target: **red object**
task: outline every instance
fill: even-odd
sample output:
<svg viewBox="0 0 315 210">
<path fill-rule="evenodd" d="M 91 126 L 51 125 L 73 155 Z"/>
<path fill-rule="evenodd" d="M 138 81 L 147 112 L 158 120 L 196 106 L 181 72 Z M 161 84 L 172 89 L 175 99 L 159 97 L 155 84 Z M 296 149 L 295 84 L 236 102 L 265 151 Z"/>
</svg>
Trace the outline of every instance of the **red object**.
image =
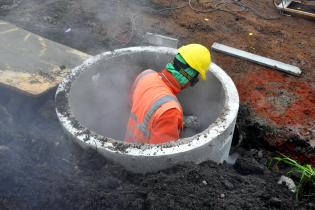
<svg viewBox="0 0 315 210">
<path fill-rule="evenodd" d="M 130 95 L 131 110 L 125 140 L 128 142 L 132 142 L 154 144 L 158 144 L 178 140 L 180 132 L 183 126 L 183 113 L 182 108 L 177 99 L 175 94 L 179 93 L 181 91 L 181 87 L 171 73 L 166 70 L 164 70 L 159 73 L 152 70 L 147 70 L 139 74 L 134 83 Z"/>
</svg>

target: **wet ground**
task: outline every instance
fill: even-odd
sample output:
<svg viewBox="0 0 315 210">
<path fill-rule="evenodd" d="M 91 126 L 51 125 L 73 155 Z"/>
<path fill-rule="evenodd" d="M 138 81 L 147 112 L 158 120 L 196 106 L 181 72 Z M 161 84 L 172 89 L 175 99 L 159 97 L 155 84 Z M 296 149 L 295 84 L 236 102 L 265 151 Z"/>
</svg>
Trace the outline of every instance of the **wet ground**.
<svg viewBox="0 0 315 210">
<path fill-rule="evenodd" d="M 181 43 L 197 41 L 209 46 L 216 41 L 268 56 L 301 66 L 305 72 L 302 78 L 288 76 L 226 56 L 214 55 L 215 61 L 223 67 L 234 79 L 239 89 L 241 97 L 240 128 L 245 145 L 236 149 L 242 156 L 234 166 L 220 165 L 210 162 L 199 165 L 184 164 L 158 173 L 143 175 L 129 174 L 120 167 L 105 160 L 92 151 L 84 151 L 65 137 L 54 111 L 54 91 L 39 98 L 30 98 L 0 87 L 0 209 L 315 209 L 315 204 L 305 201 L 299 204 L 293 201 L 291 192 L 284 186 L 276 184 L 280 175 L 268 170 L 265 163 L 275 154 L 264 147 L 264 131 L 270 131 L 270 124 L 277 128 L 298 125 L 304 129 L 311 140 L 314 133 L 312 129 L 314 116 L 314 73 L 312 69 L 314 59 L 315 39 L 309 34 L 315 34 L 314 22 L 307 20 L 281 16 L 267 4 L 258 4 L 257 10 L 264 9 L 258 17 L 254 12 L 233 13 L 219 12 L 197 14 L 186 6 L 179 10 L 164 10 L 174 1 L 121 1 L 45 0 L 0 0 L 0 18 L 53 40 L 70 46 L 91 54 L 95 54 L 107 50 L 141 43 L 145 31 L 156 32 L 179 38 Z M 253 113 L 260 113 L 259 122 L 269 121 L 264 128 L 247 120 Z M 300 109 L 290 113 L 287 109 L 299 105 Z M 269 120 L 268 110 L 277 108 Z M 187 1 L 176 1 L 180 7 Z M 274 93 L 274 88 L 285 91 Z M 253 106 L 258 100 L 261 106 Z M 248 36 L 251 31 L 255 36 Z M 287 89 L 294 86 L 295 90 Z M 303 94 L 295 96 L 297 92 Z M 300 112 L 307 113 L 300 116 Z"/>
<path fill-rule="evenodd" d="M 53 97 L 54 91 L 40 98 L 29 98 L 1 88 L 0 93 L 1 99 L 0 108 L 1 112 L 0 135 L 0 209 L 158 209 L 313 209 L 315 205 L 306 201 L 301 204 L 295 203 L 292 198 L 292 194 L 286 186 L 277 184 L 280 175 L 272 172 L 266 167 L 267 160 L 271 157 L 271 153 L 262 149 L 256 149 L 246 150 L 241 147 L 236 150 L 241 156 L 234 166 L 225 164 L 221 165 L 211 162 L 206 162 L 200 165 L 189 164 L 179 165 L 167 170 L 156 173 L 145 175 L 130 174 L 117 165 L 107 161 L 93 151 L 84 151 L 73 142 L 66 138 L 55 114 Z"/>
</svg>

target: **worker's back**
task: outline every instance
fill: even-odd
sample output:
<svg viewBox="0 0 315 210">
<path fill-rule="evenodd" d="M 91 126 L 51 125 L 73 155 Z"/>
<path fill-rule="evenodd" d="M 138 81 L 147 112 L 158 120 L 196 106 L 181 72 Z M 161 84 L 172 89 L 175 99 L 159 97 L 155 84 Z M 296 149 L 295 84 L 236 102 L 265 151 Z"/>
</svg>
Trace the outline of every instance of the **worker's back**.
<svg viewBox="0 0 315 210">
<path fill-rule="evenodd" d="M 179 137 L 179 130 L 182 126 L 182 109 L 171 89 L 167 86 L 158 73 L 152 70 L 146 70 L 137 77 L 132 87 L 130 95 L 131 111 L 126 134 L 125 140 L 129 142 L 147 143 L 154 144 L 163 143 L 168 141 L 177 140 Z M 171 116 L 172 121 L 169 120 Z M 164 123 L 160 123 L 162 120 Z"/>
</svg>

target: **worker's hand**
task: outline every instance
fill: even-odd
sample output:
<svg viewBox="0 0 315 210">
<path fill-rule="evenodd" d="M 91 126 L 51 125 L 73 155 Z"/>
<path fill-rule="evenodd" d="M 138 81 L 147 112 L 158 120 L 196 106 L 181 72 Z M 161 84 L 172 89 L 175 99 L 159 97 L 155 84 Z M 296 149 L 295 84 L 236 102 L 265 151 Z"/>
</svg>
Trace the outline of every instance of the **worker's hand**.
<svg viewBox="0 0 315 210">
<path fill-rule="evenodd" d="M 191 115 L 187 115 L 189 116 L 184 116 L 184 129 L 188 128 L 197 132 L 199 131 L 200 127 L 200 122 L 198 118 L 198 117 Z"/>
</svg>

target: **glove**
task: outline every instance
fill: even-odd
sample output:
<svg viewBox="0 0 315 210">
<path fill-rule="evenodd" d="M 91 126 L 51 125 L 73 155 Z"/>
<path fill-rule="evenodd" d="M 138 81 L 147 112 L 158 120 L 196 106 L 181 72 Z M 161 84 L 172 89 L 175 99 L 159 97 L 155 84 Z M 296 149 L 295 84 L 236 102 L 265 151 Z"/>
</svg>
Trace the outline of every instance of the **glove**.
<svg viewBox="0 0 315 210">
<path fill-rule="evenodd" d="M 198 118 L 198 117 L 191 115 L 187 115 L 189 116 L 184 116 L 184 129 L 190 129 L 194 131 L 198 132 L 200 128 L 200 122 Z"/>
</svg>

